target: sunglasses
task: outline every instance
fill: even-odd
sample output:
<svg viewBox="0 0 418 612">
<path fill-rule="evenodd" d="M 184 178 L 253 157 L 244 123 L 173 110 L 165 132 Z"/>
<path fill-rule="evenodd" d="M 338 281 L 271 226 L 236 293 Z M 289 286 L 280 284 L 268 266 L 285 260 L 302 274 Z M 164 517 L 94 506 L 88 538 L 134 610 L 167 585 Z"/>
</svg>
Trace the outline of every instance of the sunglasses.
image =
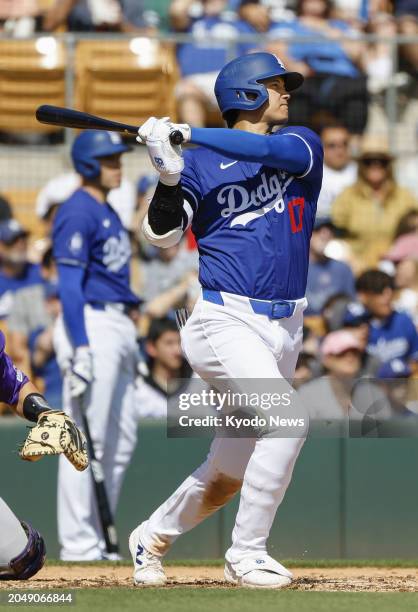
<svg viewBox="0 0 418 612">
<path fill-rule="evenodd" d="M 381 167 L 386 169 L 389 165 L 391 161 L 386 158 L 368 158 L 360 160 L 363 166 L 367 167 L 376 166 L 376 165 Z"/>
</svg>

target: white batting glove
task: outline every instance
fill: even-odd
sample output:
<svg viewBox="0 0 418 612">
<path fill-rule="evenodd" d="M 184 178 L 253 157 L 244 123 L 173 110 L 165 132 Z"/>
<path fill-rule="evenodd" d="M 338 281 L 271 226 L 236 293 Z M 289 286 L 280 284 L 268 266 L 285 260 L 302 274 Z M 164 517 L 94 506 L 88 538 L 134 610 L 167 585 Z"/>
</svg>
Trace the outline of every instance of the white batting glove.
<svg viewBox="0 0 418 612">
<path fill-rule="evenodd" d="M 187 124 L 181 124 L 173 123 L 169 121 L 167 124 L 169 125 L 170 129 L 171 132 L 177 130 L 181 132 L 183 136 L 184 142 L 189 142 L 191 139 L 191 126 Z"/>
<path fill-rule="evenodd" d="M 167 116 L 161 119 L 157 119 L 156 117 L 150 117 L 138 130 L 138 136 L 135 140 L 140 144 L 145 144 L 152 132 L 154 127 L 158 122 L 162 122 L 167 123 L 169 119 Z"/>
<path fill-rule="evenodd" d="M 184 168 L 184 161 L 181 146 L 177 145 L 172 145 L 169 137 L 172 130 L 167 117 L 156 122 L 151 132 L 146 141 L 148 153 L 152 164 L 160 175 L 160 181 L 164 184 L 172 186 L 176 185 L 180 181 L 181 173 Z"/>
<path fill-rule="evenodd" d="M 85 346 L 76 348 L 72 361 L 69 386 L 70 384 L 70 393 L 71 397 L 76 398 L 83 395 L 93 380 L 93 361 L 92 354 L 89 347 Z"/>
</svg>

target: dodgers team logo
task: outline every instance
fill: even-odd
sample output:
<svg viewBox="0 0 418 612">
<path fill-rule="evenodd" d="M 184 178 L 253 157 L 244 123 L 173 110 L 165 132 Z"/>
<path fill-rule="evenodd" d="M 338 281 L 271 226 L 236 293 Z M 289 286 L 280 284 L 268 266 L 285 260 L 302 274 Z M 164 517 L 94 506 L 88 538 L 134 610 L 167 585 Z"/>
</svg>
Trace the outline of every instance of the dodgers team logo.
<svg viewBox="0 0 418 612">
<path fill-rule="evenodd" d="M 129 260 L 131 254 L 131 250 L 128 236 L 125 231 L 119 231 L 119 237 L 113 236 L 107 239 L 103 246 L 103 262 L 107 269 L 112 272 L 119 272 L 126 264 Z"/>
<path fill-rule="evenodd" d="M 154 160 L 157 166 L 161 169 L 165 168 L 164 167 L 164 162 L 162 158 L 158 157 L 154 157 Z"/>
<path fill-rule="evenodd" d="M 253 190 L 249 191 L 241 185 L 237 184 L 232 184 L 224 186 L 219 192 L 217 198 L 218 203 L 222 205 L 228 205 L 222 209 L 221 214 L 224 218 L 230 217 L 232 214 L 246 210 L 252 207 L 257 207 L 257 209 L 235 216 L 230 223 L 230 227 L 241 225 L 245 226 L 250 222 L 263 216 L 274 210 L 280 214 L 284 212 L 285 206 L 283 195 L 287 187 L 294 178 L 289 176 L 282 187 L 278 174 L 272 174 L 268 179 L 265 173 L 262 173 L 260 182 Z M 287 174 L 283 173 L 283 178 L 286 178 Z"/>
</svg>

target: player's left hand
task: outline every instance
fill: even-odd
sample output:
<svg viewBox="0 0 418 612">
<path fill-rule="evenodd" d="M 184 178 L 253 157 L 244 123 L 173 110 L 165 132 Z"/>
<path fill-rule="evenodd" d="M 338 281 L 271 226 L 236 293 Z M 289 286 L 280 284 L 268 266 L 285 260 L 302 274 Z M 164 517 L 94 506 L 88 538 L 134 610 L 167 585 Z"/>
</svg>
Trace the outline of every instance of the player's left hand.
<svg viewBox="0 0 418 612">
<path fill-rule="evenodd" d="M 70 417 L 61 411 L 50 410 L 40 414 L 36 425 L 30 429 L 29 433 L 19 453 L 22 459 L 30 461 L 36 461 L 46 455 L 55 455 L 64 454 L 77 470 L 81 471 L 87 468 L 89 463 L 87 452 L 87 446 L 85 436 L 78 428 Z"/>
<path fill-rule="evenodd" d="M 89 346 L 81 346 L 76 349 L 72 362 L 69 384 L 71 397 L 78 398 L 84 394 L 93 380 L 93 358 Z"/>
</svg>

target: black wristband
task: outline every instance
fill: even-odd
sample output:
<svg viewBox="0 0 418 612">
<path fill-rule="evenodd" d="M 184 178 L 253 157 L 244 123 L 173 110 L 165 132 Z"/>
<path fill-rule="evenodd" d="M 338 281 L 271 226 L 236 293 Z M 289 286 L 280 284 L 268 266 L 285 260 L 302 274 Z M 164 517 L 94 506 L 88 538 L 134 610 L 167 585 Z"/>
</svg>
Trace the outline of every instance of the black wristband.
<svg viewBox="0 0 418 612">
<path fill-rule="evenodd" d="M 184 198 L 182 188 L 180 184 L 173 186 L 168 186 L 159 182 L 149 207 L 148 214 L 148 221 L 151 228 L 156 235 L 163 235 L 172 230 L 182 226 L 183 214 L 183 204 Z"/>
<path fill-rule="evenodd" d="M 40 394 L 36 393 L 31 393 L 24 398 L 23 405 L 23 413 L 26 419 L 32 422 L 37 422 L 40 414 L 44 412 L 52 410 L 44 396 Z"/>
</svg>

